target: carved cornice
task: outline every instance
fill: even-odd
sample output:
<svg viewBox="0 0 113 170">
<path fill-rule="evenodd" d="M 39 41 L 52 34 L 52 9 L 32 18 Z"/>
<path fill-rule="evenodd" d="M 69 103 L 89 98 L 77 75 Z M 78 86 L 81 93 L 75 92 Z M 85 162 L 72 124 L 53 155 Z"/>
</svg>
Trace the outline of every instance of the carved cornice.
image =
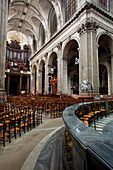
<svg viewBox="0 0 113 170">
<path fill-rule="evenodd" d="M 58 35 L 59 37 L 60 32 L 61 33 L 72 23 L 85 11 L 89 11 L 91 9 L 95 10 L 96 12 L 101 14 L 105 17 L 112 21 L 113 21 L 113 16 L 109 15 L 107 12 L 106 10 L 106 12 L 104 11 L 100 8 L 94 4 L 92 3 L 86 2 L 88 3 L 84 6 L 83 7 L 80 11 L 77 12 L 79 13 L 76 13 L 75 17 L 71 19 L 70 20 L 70 21 L 66 23 L 64 27 L 57 32 L 46 44 L 44 44 L 42 48 L 32 57 L 29 59 L 31 60 L 37 56 L 44 48 L 46 48 L 47 45 L 53 41 L 54 41 L 55 37 L 56 39 Z"/>
<path fill-rule="evenodd" d="M 88 30 L 92 31 L 95 31 L 96 33 L 96 31 L 99 27 L 95 21 L 86 21 L 84 25 L 83 23 L 82 26 L 78 29 L 78 33 L 81 35 L 85 32 L 90 31 Z"/>
</svg>

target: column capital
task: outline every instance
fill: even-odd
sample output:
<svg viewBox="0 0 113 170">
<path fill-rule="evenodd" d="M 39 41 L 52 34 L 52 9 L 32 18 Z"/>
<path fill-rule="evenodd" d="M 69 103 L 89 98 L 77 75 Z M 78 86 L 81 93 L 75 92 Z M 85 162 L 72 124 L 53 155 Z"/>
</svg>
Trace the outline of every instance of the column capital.
<svg viewBox="0 0 113 170">
<path fill-rule="evenodd" d="M 84 24 L 83 22 L 81 26 L 78 30 L 78 32 L 80 36 L 86 32 L 88 31 L 92 31 L 96 32 L 96 31 L 99 27 L 96 22 L 97 21 L 90 20 L 92 21 L 86 21 Z"/>
</svg>

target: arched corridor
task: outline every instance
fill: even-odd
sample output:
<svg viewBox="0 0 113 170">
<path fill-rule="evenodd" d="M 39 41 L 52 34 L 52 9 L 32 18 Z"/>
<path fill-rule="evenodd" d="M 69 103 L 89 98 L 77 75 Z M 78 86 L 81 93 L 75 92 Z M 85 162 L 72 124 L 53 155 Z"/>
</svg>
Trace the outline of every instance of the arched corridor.
<svg viewBox="0 0 113 170">
<path fill-rule="evenodd" d="M 110 37 L 110 36 L 104 34 L 102 35 L 101 35 L 98 42 L 99 46 L 98 50 L 99 64 L 99 73 L 100 89 L 100 94 L 103 94 L 112 95 L 112 83 L 113 79 L 111 75 L 112 73 L 112 61 L 113 59 L 111 51 L 113 50 L 111 49 L 112 39 Z"/>
<path fill-rule="evenodd" d="M 63 56 L 64 58 L 64 69 L 63 67 L 64 71 L 65 77 L 67 76 L 67 83 L 66 83 L 68 87 L 68 89 L 67 93 L 70 94 L 79 94 L 79 61 L 78 44 L 76 40 L 72 40 L 68 42 L 65 47 Z M 66 66 L 67 64 L 67 70 L 65 70 Z M 67 59 L 67 63 L 65 62 Z"/>
</svg>

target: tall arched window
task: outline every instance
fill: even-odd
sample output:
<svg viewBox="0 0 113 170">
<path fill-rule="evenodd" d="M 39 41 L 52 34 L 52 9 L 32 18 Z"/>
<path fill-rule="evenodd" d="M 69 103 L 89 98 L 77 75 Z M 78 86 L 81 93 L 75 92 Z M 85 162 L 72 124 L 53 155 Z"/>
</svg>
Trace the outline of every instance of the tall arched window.
<svg viewBox="0 0 113 170">
<path fill-rule="evenodd" d="M 35 38 L 35 35 L 33 35 L 33 46 L 34 54 L 37 50 L 37 42 Z"/>
<path fill-rule="evenodd" d="M 45 41 L 45 30 L 41 22 L 40 27 L 40 35 L 41 45 L 44 45 Z"/>
<path fill-rule="evenodd" d="M 64 21 L 66 22 L 67 20 L 67 0 L 60 0 L 62 12 Z"/>
<path fill-rule="evenodd" d="M 57 22 L 56 13 L 53 7 L 52 8 L 50 12 L 49 19 L 50 27 L 51 37 L 57 30 Z"/>
<path fill-rule="evenodd" d="M 110 5 L 110 4 L 109 0 L 97 0 L 99 1 L 99 5 L 105 9 L 109 11 Z"/>
<path fill-rule="evenodd" d="M 72 17 L 76 10 L 77 4 L 76 0 L 67 0 L 67 20 L 71 18 Z"/>
</svg>

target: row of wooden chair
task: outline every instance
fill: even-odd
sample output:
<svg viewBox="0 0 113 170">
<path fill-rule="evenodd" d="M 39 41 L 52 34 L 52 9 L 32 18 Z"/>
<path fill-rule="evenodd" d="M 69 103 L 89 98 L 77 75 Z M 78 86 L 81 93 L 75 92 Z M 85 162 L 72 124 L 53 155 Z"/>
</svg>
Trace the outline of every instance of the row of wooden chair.
<svg viewBox="0 0 113 170">
<path fill-rule="evenodd" d="M 103 118 L 103 116 L 106 116 L 106 109 L 102 109 L 98 110 L 96 112 L 96 110 L 92 112 L 85 114 L 80 117 L 80 120 L 86 124 L 87 126 L 91 126 L 92 122 L 94 122 L 98 121 L 99 118 Z"/>
<path fill-rule="evenodd" d="M 11 142 L 11 140 L 12 134 L 15 138 L 16 140 L 17 136 L 18 133 L 20 137 L 22 132 L 26 133 L 26 130 L 30 130 L 36 126 L 42 123 L 42 113 L 45 113 L 46 115 L 50 115 L 51 118 L 56 118 L 62 116 L 62 113 L 65 108 L 71 105 L 76 103 L 76 100 L 71 97 L 60 98 L 54 97 L 47 97 L 41 96 L 34 95 L 36 96 L 12 96 L 8 97 L 8 102 L 6 105 L 2 106 L 0 106 L 0 137 L 3 141 L 3 145 L 5 146 L 5 141 L 6 137 L 9 138 L 9 142 Z"/>
<path fill-rule="evenodd" d="M 42 112 L 38 112 L 40 111 L 37 109 L 32 109 L 27 107 L 19 110 L 19 108 L 15 108 L 12 104 L 10 108 L 9 106 L 7 110 L 5 107 L 5 111 L 0 113 L 0 138 L 3 142 L 3 146 L 5 146 L 5 140 L 7 136 L 9 138 L 9 142 L 11 142 L 11 138 L 12 134 L 15 138 L 16 139 L 17 137 L 17 135 L 18 133 L 20 137 L 21 135 L 21 133 L 24 132 L 31 130 L 33 127 L 34 129 L 36 125 L 40 125 L 42 122 Z"/>
<path fill-rule="evenodd" d="M 26 106 L 31 106 L 33 108 L 37 107 L 41 109 L 43 113 L 47 114 L 45 115 L 50 115 L 51 118 L 55 118 L 63 116 L 62 115 L 63 110 L 67 107 L 71 105 L 76 103 L 76 100 L 74 98 L 70 97 L 61 98 L 49 97 L 45 96 L 47 97 L 41 96 L 41 97 L 36 95 L 34 96 L 29 96 L 31 97 L 25 96 L 11 96 L 9 99 L 10 103 L 12 103 L 19 106 L 19 105 L 22 106 L 23 104 L 24 108 Z"/>
</svg>

